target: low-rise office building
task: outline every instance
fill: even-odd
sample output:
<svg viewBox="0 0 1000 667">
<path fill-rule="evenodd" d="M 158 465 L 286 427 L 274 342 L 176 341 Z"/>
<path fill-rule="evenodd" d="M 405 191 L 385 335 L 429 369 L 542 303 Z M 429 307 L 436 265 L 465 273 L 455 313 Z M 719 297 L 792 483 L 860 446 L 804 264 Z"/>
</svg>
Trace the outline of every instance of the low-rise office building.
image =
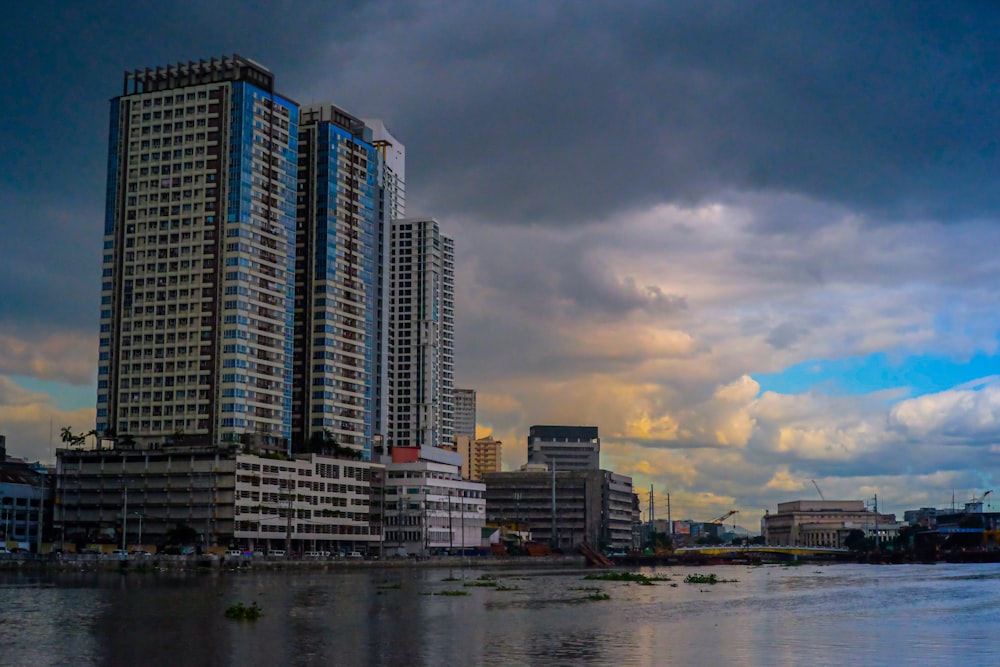
<svg viewBox="0 0 1000 667">
<path fill-rule="evenodd" d="M 555 475 L 543 466 L 529 465 L 519 471 L 486 474 L 487 521 L 498 524 L 513 523 L 524 526 L 531 532 L 533 539 L 569 551 L 582 542 L 612 550 L 630 549 L 635 545 L 637 524 L 636 520 L 638 503 L 632 490 L 632 478 L 605 470 L 556 470 Z"/>
<path fill-rule="evenodd" d="M 22 549 L 38 553 L 43 551 L 43 543 L 47 544 L 50 540 L 50 529 L 52 518 L 52 507 L 49 471 L 41 465 L 7 457 L 5 436 L 0 435 L 0 545 L 9 549 Z"/>
<path fill-rule="evenodd" d="M 130 545 L 166 545 L 182 526 L 202 549 L 234 547 L 251 550 L 329 551 L 370 549 L 381 540 L 381 481 L 385 475 L 381 464 L 310 454 L 291 459 L 278 455 L 265 456 L 241 453 L 238 447 L 176 446 L 154 449 L 61 450 L 57 451 L 55 530 L 65 544 L 111 543 Z"/>
<path fill-rule="evenodd" d="M 385 550 L 393 555 L 429 555 L 438 553 L 464 551 L 481 548 L 482 530 L 486 523 L 485 485 L 480 482 L 463 479 L 460 472 L 461 456 L 456 452 L 434 447 L 394 447 L 386 458 L 385 507 Z"/>
<path fill-rule="evenodd" d="M 600 441 L 597 426 L 577 426 L 535 425 L 530 427 L 527 443 L 528 455 L 528 462 L 534 464 L 555 465 L 556 471 L 571 470 L 598 470 L 600 466 Z"/>
<path fill-rule="evenodd" d="M 295 552 L 352 551 L 375 553 L 381 541 L 382 522 L 381 501 L 384 466 L 376 463 L 311 454 L 287 460 L 248 455 L 237 455 L 236 462 L 234 545 L 260 551 L 279 549 Z"/>
</svg>

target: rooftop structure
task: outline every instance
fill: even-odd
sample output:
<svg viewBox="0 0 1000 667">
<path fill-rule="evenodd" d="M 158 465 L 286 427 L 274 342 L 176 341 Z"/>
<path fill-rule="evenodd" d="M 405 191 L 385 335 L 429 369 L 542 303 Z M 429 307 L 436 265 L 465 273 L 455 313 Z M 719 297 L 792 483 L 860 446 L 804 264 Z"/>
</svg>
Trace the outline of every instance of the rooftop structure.
<svg viewBox="0 0 1000 667">
<path fill-rule="evenodd" d="M 564 426 L 536 425 L 530 427 L 528 438 L 528 462 L 555 465 L 557 470 L 599 470 L 600 441 L 597 426 Z"/>
</svg>

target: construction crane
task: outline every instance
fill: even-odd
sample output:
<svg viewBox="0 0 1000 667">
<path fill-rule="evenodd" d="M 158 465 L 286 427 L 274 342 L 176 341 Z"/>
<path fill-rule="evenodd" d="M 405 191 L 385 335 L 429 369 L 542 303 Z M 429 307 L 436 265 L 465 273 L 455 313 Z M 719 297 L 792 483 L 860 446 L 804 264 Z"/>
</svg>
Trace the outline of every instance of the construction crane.
<svg viewBox="0 0 1000 667">
<path fill-rule="evenodd" d="M 815 480 L 811 480 L 812 483 L 816 489 L 822 501 L 825 501 L 825 498 L 820 488 Z"/>
<path fill-rule="evenodd" d="M 988 490 L 980 496 L 974 496 L 969 502 L 965 503 L 964 514 L 975 513 L 982 513 L 984 500 L 992 493 L 992 490 Z"/>
<path fill-rule="evenodd" d="M 721 525 L 725 520 L 731 516 L 740 513 L 736 510 L 731 510 L 723 515 L 713 520 L 709 523 Z"/>
</svg>

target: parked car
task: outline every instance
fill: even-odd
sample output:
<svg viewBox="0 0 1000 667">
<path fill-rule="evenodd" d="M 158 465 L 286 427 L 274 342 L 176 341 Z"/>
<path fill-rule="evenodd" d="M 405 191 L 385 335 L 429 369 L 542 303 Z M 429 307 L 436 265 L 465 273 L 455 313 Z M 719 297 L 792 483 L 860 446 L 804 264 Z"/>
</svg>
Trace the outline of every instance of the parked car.
<svg viewBox="0 0 1000 667">
<path fill-rule="evenodd" d="M 237 549 L 230 549 L 229 551 L 228 549 L 226 556 L 229 557 L 242 557 L 243 553 L 241 550 Z"/>
<path fill-rule="evenodd" d="M 0 546 L 0 554 L 9 554 L 11 553 L 6 546 Z"/>
<path fill-rule="evenodd" d="M 284 558 L 286 554 L 285 550 L 279 549 L 268 550 L 268 557 L 279 558 Z"/>
<path fill-rule="evenodd" d="M 346 559 L 359 560 L 364 558 L 362 554 L 356 551 L 346 553 Z"/>
</svg>

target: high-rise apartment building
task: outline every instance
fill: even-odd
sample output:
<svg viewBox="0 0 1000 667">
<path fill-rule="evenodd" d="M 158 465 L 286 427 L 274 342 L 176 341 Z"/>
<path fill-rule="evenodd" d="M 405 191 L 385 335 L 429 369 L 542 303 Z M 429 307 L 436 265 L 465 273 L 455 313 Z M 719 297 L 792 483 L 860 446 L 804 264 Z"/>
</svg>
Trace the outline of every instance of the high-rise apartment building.
<svg viewBox="0 0 1000 667">
<path fill-rule="evenodd" d="M 454 432 L 456 437 L 464 435 L 469 436 L 474 440 L 476 435 L 476 392 L 472 389 L 454 388 Z"/>
<path fill-rule="evenodd" d="M 240 441 L 283 449 L 290 445 L 292 404 L 292 346 L 298 105 L 275 91 L 273 73 L 253 61 L 237 56 L 125 72 L 122 94 L 111 101 L 111 114 L 101 299 L 97 415 L 97 429 L 126 442 L 149 445 L 184 439 L 187 444 Z"/>
<path fill-rule="evenodd" d="M 454 446 L 454 404 L 453 393 L 454 371 L 454 242 L 442 234 L 436 220 L 428 218 L 402 218 L 391 222 L 389 382 L 390 389 L 389 444 L 396 446 Z"/>
<path fill-rule="evenodd" d="M 298 155 L 298 231 L 296 244 L 294 410 L 294 433 L 296 441 L 305 442 L 314 434 L 326 431 L 340 444 L 362 452 L 370 459 L 378 374 L 383 366 L 377 360 L 383 346 L 380 339 L 384 326 L 380 305 L 379 267 L 384 257 L 379 243 L 384 221 L 380 193 L 381 156 L 372 139 L 372 132 L 361 120 L 331 104 L 305 107 L 301 110 Z"/>
<path fill-rule="evenodd" d="M 390 220 L 405 217 L 405 147 L 388 129 L 383 121 L 378 119 L 366 119 L 365 124 L 372 130 L 372 143 L 379 151 L 381 158 L 381 167 L 379 171 L 380 221 L 378 236 L 379 258 L 377 266 L 377 293 L 376 306 L 379 316 L 377 320 L 374 359 L 372 412 L 374 436 L 383 441 L 387 439 L 389 427 L 388 337 L 389 319 L 389 290 Z"/>
<path fill-rule="evenodd" d="M 530 427 L 527 446 L 529 463 L 555 465 L 556 470 L 599 470 L 600 440 L 598 434 L 598 428 L 593 426 L 558 426 L 536 425 Z"/>
</svg>

